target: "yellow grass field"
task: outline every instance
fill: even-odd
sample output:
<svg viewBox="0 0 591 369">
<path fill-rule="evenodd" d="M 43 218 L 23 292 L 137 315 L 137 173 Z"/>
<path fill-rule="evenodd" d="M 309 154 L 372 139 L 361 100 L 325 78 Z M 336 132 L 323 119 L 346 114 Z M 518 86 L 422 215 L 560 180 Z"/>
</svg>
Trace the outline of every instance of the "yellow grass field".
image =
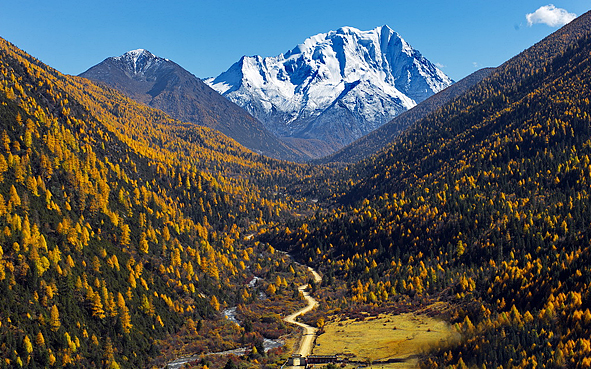
<svg viewBox="0 0 591 369">
<path fill-rule="evenodd" d="M 423 315 L 418 315 L 411 313 L 397 315 L 382 314 L 375 318 L 368 318 L 363 321 L 348 320 L 332 320 L 325 325 L 325 332 L 318 337 L 312 354 L 317 355 L 339 354 L 347 357 L 351 360 L 373 363 L 377 361 L 392 359 L 408 359 L 404 362 L 398 363 L 380 364 L 376 363 L 373 367 L 386 369 L 403 368 L 414 368 L 418 362 L 413 356 L 439 343 L 459 339 L 459 334 L 446 322 Z"/>
</svg>

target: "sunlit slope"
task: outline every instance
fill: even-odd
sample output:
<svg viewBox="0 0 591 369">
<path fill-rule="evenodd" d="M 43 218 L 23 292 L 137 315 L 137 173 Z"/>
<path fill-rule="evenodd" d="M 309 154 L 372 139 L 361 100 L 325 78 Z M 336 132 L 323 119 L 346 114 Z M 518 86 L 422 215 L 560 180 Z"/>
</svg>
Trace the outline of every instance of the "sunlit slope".
<svg viewBox="0 0 591 369">
<path fill-rule="evenodd" d="M 223 302 L 236 303 L 246 279 L 253 275 L 248 268 L 265 250 L 243 249 L 240 241 L 244 235 L 287 216 L 298 203 L 285 196 L 270 196 L 280 185 L 311 171 L 310 167 L 287 164 L 252 153 L 216 131 L 173 120 L 161 112 L 135 103 L 113 90 L 98 86 L 82 78 L 65 76 L 41 63 L 0 38 L 0 174 L 0 337 L 1 367 L 32 367 L 57 366 L 88 367 L 119 365 L 123 367 L 143 367 L 159 354 L 154 340 L 165 338 L 188 322 L 212 317 Z"/>
</svg>

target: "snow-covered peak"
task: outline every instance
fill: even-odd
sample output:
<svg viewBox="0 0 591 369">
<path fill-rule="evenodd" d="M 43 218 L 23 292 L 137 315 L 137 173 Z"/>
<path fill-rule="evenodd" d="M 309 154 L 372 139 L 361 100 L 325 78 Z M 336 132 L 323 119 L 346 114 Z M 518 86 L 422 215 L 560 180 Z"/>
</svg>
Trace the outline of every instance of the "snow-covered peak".
<svg viewBox="0 0 591 369">
<path fill-rule="evenodd" d="M 145 49 L 136 49 L 127 52 L 120 56 L 112 58 L 116 61 L 124 63 L 128 71 L 134 74 L 140 74 L 144 72 L 149 68 L 154 65 L 169 61 L 168 59 L 161 58 L 156 56 L 147 50 Z"/>
<path fill-rule="evenodd" d="M 125 53 L 124 56 L 135 58 L 137 59 L 138 58 L 142 55 L 145 55 L 149 57 L 154 57 L 154 55 L 147 50 L 145 49 L 134 49 L 136 50 L 132 50 Z"/>
<path fill-rule="evenodd" d="M 351 128 L 357 137 L 385 123 L 398 114 L 406 110 L 453 83 L 449 78 L 388 26 L 384 25 L 368 31 L 362 31 L 353 27 L 342 27 L 336 30 L 311 36 L 287 52 L 274 57 L 245 56 L 218 77 L 206 80 L 210 86 L 257 117 L 272 131 L 281 136 L 310 136 L 322 115 L 326 115 L 330 108 L 333 119 L 342 121 L 342 116 L 355 116 L 357 127 Z M 343 109 L 340 114 L 334 109 Z"/>
</svg>

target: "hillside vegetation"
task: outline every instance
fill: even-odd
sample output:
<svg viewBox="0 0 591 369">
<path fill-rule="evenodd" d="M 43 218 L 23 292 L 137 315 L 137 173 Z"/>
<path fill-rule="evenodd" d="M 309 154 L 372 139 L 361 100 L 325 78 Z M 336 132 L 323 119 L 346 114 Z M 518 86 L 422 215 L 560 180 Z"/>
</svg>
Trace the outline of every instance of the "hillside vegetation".
<svg viewBox="0 0 591 369">
<path fill-rule="evenodd" d="M 160 354 L 157 343 L 190 322 L 217 318 L 221 306 L 249 301 L 257 295 L 244 285 L 256 273 L 262 276 L 271 270 L 273 279 L 281 270 L 288 279 L 295 278 L 289 259 L 282 255 L 269 253 L 267 246 L 252 243 L 245 247 L 244 237 L 308 207 L 307 203 L 290 197 L 281 190 L 282 184 L 313 172 L 311 167 L 279 162 L 254 154 L 214 130 L 176 121 L 156 110 L 134 103 L 113 90 L 100 87 L 82 78 L 65 76 L 35 60 L 4 40 L 0 40 L 0 152 L 0 293 L 0 347 L 2 367 L 99 366 L 143 367 Z M 220 334 L 203 337 L 212 349 L 225 348 Z"/>
</svg>

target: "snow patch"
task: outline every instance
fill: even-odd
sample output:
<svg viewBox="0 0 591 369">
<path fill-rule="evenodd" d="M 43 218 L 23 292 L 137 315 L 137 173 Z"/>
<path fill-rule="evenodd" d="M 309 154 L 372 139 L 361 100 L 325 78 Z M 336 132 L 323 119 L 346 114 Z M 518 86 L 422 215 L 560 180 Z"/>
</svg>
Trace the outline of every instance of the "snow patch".
<svg viewBox="0 0 591 369">
<path fill-rule="evenodd" d="M 123 62 L 126 66 L 129 72 L 136 74 L 141 74 L 149 68 L 158 65 L 163 62 L 170 62 L 170 60 L 163 58 L 158 57 L 154 55 L 145 49 L 136 49 L 127 52 L 120 56 L 112 58 L 119 62 Z"/>
</svg>

